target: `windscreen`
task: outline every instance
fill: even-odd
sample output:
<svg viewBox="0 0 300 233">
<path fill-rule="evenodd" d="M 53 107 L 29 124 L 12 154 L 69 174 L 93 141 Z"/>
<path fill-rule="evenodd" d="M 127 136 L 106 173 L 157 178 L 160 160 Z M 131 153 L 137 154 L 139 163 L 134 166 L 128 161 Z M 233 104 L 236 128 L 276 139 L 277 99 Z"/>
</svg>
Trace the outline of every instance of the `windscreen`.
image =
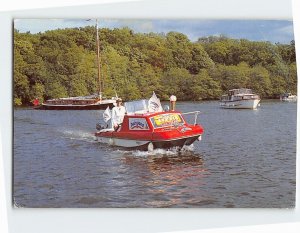
<svg viewBox="0 0 300 233">
<path fill-rule="evenodd" d="M 137 100 L 139 101 L 135 101 L 127 102 L 124 104 L 126 109 L 127 114 L 131 114 L 136 113 L 138 112 L 143 113 L 148 111 L 148 100 Z"/>
</svg>

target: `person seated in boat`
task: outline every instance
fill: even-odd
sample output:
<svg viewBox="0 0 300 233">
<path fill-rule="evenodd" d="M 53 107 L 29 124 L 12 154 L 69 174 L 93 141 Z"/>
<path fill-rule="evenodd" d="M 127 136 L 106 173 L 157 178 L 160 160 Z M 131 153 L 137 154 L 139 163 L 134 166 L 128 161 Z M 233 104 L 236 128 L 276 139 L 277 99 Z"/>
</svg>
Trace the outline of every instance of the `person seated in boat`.
<svg viewBox="0 0 300 233">
<path fill-rule="evenodd" d="M 123 121 L 125 113 L 126 113 L 125 107 L 122 104 L 122 99 L 120 98 L 119 97 L 116 101 L 116 105 L 112 110 L 112 125 L 115 131 L 118 131 Z"/>
</svg>

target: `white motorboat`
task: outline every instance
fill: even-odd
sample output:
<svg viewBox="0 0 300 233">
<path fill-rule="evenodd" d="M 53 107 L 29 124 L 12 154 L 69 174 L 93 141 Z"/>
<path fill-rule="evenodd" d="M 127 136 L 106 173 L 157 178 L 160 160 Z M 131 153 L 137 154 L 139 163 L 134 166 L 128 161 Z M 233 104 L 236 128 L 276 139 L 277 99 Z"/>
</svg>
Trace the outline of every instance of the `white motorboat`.
<svg viewBox="0 0 300 233">
<path fill-rule="evenodd" d="M 286 102 L 296 102 L 297 100 L 297 96 L 295 95 L 290 94 L 292 93 L 285 93 L 281 95 L 280 96 L 280 100 Z"/>
<path fill-rule="evenodd" d="M 223 94 L 220 101 L 220 105 L 222 108 L 233 109 L 255 109 L 259 106 L 260 100 L 260 99 L 259 95 L 253 93 L 251 89 L 241 88 L 239 89 L 233 89 L 228 91 L 228 94 L 224 95 Z"/>
</svg>

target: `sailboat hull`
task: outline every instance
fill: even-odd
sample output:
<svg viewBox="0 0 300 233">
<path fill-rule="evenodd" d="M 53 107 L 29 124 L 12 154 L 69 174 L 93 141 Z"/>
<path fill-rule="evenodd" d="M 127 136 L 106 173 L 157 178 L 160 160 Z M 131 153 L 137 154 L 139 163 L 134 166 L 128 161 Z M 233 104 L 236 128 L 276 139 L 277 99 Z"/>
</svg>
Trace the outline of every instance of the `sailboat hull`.
<svg viewBox="0 0 300 233">
<path fill-rule="evenodd" d="M 34 108 L 34 109 L 39 110 L 104 110 L 108 107 L 113 109 L 114 105 L 113 103 L 100 103 L 98 104 L 80 105 L 57 105 L 43 104 Z"/>
</svg>

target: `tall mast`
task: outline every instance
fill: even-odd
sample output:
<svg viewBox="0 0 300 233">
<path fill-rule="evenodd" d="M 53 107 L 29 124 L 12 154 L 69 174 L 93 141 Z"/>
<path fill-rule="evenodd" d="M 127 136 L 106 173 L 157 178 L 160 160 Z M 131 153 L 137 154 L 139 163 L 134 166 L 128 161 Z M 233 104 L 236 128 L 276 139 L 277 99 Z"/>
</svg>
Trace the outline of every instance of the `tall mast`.
<svg viewBox="0 0 300 233">
<path fill-rule="evenodd" d="M 100 64 L 100 51 L 99 40 L 98 23 L 98 19 L 96 19 L 96 35 L 97 51 L 97 57 L 98 73 L 98 93 L 101 100 L 102 98 L 101 85 L 101 81 Z"/>
</svg>

